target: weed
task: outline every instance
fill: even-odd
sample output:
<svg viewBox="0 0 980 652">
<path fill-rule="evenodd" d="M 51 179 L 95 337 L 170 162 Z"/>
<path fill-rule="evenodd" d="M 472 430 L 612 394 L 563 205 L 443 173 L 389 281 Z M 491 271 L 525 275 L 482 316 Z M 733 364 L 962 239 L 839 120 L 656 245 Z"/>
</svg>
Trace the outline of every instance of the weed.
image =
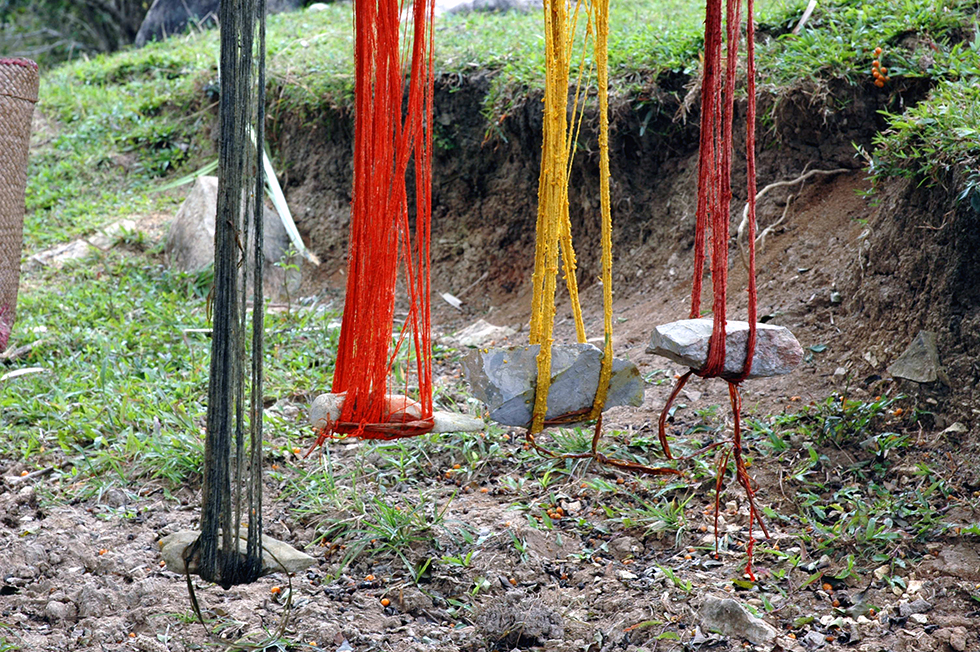
<svg viewBox="0 0 980 652">
<path fill-rule="evenodd" d="M 873 435 L 875 427 L 884 421 L 889 408 L 904 397 L 879 397 L 869 402 L 848 399 L 844 396 L 836 393 L 819 403 L 806 407 L 794 414 L 786 414 L 773 420 L 772 425 L 782 429 L 789 428 L 810 440 L 822 444 L 829 443 L 839 446 L 856 444 Z M 776 437 L 770 437 L 771 441 Z"/>
<path fill-rule="evenodd" d="M 693 584 L 691 581 L 682 579 L 677 576 L 673 569 L 667 566 L 658 566 L 656 567 L 663 573 L 666 578 L 672 582 L 675 587 L 688 594 L 692 592 L 693 588 Z"/>
</svg>

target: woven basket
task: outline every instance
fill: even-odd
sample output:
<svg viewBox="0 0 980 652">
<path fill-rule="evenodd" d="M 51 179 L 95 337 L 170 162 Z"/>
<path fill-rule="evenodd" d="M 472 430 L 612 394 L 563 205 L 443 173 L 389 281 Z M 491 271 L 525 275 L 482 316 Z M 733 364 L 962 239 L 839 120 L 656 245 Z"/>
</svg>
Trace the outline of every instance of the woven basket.
<svg viewBox="0 0 980 652">
<path fill-rule="evenodd" d="M 5 350 L 14 322 L 20 271 L 27 163 L 33 110 L 38 98 L 39 76 L 37 65 L 32 61 L 21 59 L 0 59 L 0 352 Z"/>
</svg>

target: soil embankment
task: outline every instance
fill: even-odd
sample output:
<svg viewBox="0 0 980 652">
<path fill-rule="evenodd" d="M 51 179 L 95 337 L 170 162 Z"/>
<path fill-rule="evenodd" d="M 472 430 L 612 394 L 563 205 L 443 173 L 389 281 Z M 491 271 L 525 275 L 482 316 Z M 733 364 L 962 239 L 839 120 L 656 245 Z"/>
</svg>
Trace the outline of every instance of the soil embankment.
<svg viewBox="0 0 980 652">
<path fill-rule="evenodd" d="M 804 83 L 780 94 L 760 96 L 758 135 L 758 188 L 816 169 L 848 169 L 852 172 L 822 176 L 769 192 L 759 207 L 759 232 L 769 227 L 759 261 L 760 315 L 794 330 L 805 347 L 820 345 L 800 373 L 772 388 L 775 393 L 821 398 L 835 388 L 875 395 L 887 389 L 887 366 L 898 357 L 920 329 L 936 331 L 947 378 L 928 386 L 902 387 L 932 414 L 934 427 L 976 418 L 978 365 L 976 355 L 979 314 L 976 213 L 967 205 L 956 208 L 956 193 L 946 188 L 921 188 L 898 180 L 872 189 L 862 152 L 871 152 L 873 136 L 886 126 L 880 111 L 915 104 L 929 89 L 915 80 L 885 90 L 839 82 L 818 86 Z M 433 204 L 433 288 L 464 299 L 463 314 L 437 306 L 437 326 L 447 332 L 480 316 L 520 327 L 528 313 L 541 133 L 540 98 L 533 96 L 515 104 L 503 117 L 489 123 L 482 112 L 491 77 L 481 74 L 437 80 Z M 692 81 L 679 77 L 650 83 L 641 94 L 613 98 L 611 152 L 616 294 L 620 349 L 642 362 L 644 338 L 653 324 L 686 316 L 696 207 L 697 105 L 685 107 Z M 351 185 L 352 116 L 334 110 L 319 115 L 283 116 L 272 130 L 300 227 L 325 263 L 314 282 L 342 286 Z M 595 124 L 586 119 L 571 176 L 570 208 L 586 313 L 598 325 L 598 160 Z M 736 126 L 733 234 L 744 203 L 744 127 Z M 744 280 L 732 238 L 733 317 L 744 307 Z M 738 105 L 736 122 L 744 121 L 744 105 Z"/>
</svg>

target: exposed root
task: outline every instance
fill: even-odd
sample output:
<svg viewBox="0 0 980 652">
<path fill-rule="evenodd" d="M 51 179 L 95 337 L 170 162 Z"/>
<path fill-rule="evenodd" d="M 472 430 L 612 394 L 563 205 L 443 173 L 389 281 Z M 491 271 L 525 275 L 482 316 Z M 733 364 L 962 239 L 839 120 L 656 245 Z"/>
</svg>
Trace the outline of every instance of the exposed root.
<svg viewBox="0 0 980 652">
<path fill-rule="evenodd" d="M 756 203 L 771 190 L 781 187 L 795 185 L 815 175 L 833 175 L 854 171 L 848 168 L 838 168 L 831 170 L 811 170 L 794 179 L 775 182 L 766 186 L 755 195 Z M 737 243 L 743 265 L 748 270 L 748 264 L 745 237 L 745 231 L 748 226 L 748 215 L 749 207 L 746 203 L 737 232 Z M 764 242 L 764 238 L 779 224 L 785 219 L 789 206 L 789 199 L 782 215 L 777 222 L 767 227 L 757 236 L 756 241 L 759 245 L 760 253 Z"/>
</svg>

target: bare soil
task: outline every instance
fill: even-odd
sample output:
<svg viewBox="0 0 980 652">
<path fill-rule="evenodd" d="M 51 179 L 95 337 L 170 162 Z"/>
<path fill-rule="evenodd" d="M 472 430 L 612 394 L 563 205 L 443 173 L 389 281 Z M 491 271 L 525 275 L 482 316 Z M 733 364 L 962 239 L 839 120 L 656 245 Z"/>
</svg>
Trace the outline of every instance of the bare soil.
<svg viewBox="0 0 980 652">
<path fill-rule="evenodd" d="M 498 443 L 514 452 L 513 466 L 494 460 L 463 475 L 451 474 L 457 452 L 428 448 L 428 479 L 386 489 L 387 499 L 418 500 L 419 488 L 446 513 L 430 548 L 410 551 L 412 559 L 432 559 L 430 570 L 417 585 L 392 556 L 358 560 L 334 578 L 342 552 L 318 538 L 322 518 L 295 514 L 278 481 L 266 482 L 268 533 L 316 555 L 317 565 L 293 581 L 289 637 L 295 649 L 459 651 L 533 649 L 557 651 L 754 649 L 891 651 L 980 650 L 980 539 L 968 527 L 977 523 L 980 306 L 977 217 L 945 191 L 898 182 L 872 190 L 851 143 L 869 146 L 883 107 L 917 100 L 926 89 L 910 86 L 890 95 L 843 87 L 805 88 L 763 101 L 769 119 L 760 148 L 760 186 L 816 168 L 853 170 L 772 192 L 760 206 L 760 229 L 787 218 L 767 235 L 759 260 L 760 315 L 795 332 L 808 356 L 790 376 L 744 383 L 745 415 L 790 414 L 835 392 L 860 401 L 904 393 L 903 413 L 891 413 L 876 427 L 914 435 L 909 446 L 896 451 L 877 481 L 898 488 L 925 481 L 915 471 L 922 462 L 950 489 L 939 519 L 950 527 L 924 537 L 901 537 L 878 560 L 865 559 L 849 574 L 846 555 L 862 553 L 858 544 L 842 538 L 838 549 L 820 550 L 805 542 L 793 472 L 808 454 L 799 438 L 779 457 L 752 443 L 757 504 L 774 510 L 767 519 L 770 537 L 755 548 L 757 583 L 744 582 L 749 519 L 744 492 L 731 485 L 722 498 L 720 538 L 715 553 L 713 480 L 677 487 L 588 464 L 546 489 L 533 481 L 515 491 L 529 464 L 518 460 L 524 436 L 518 431 L 500 436 Z M 207 645 L 200 625 L 193 623 L 184 579 L 160 567 L 157 542 L 166 533 L 195 526 L 199 488 L 185 487 L 172 496 L 155 484 L 114 489 L 91 501 L 41 507 L 45 479 L 20 482 L 20 464 L 0 461 L 1 634 L 27 650 L 192 650 Z M 437 156 L 434 220 L 434 289 L 463 299 L 462 311 L 434 299 L 436 327 L 446 335 L 480 318 L 521 330 L 527 319 L 540 122 L 533 97 L 489 130 L 479 112 L 487 77 L 440 82 L 436 103 L 443 145 Z M 616 352 L 633 360 L 651 379 L 642 408 L 610 410 L 604 425 L 614 443 L 650 439 L 678 366 L 644 352 L 652 326 L 687 315 L 693 235 L 697 126 L 674 119 L 685 90 L 651 85 L 643 99 L 618 100 L 614 113 Z M 325 264 L 306 282 L 310 293 L 341 292 L 350 181 L 350 117 L 334 115 L 282 117 L 273 130 L 300 226 Z M 227 591 L 196 581 L 198 598 L 228 639 L 263 627 L 274 631 L 283 613 L 286 579 L 277 575 Z M 588 136 L 573 174 L 572 204 L 590 333 L 600 335 L 597 285 L 596 158 Z M 625 500 L 689 499 L 677 537 L 617 521 L 602 509 L 611 497 L 587 483 L 602 478 Z M 778 637 L 760 646 L 701 627 L 701 607 L 709 596 L 731 597 L 760 613 Z M 900 385 L 885 370 L 921 328 L 936 331 L 947 378 L 930 386 Z M 723 424 L 728 388 L 719 381 L 698 381 L 687 388 L 671 428 L 676 436 L 700 423 Z M 828 489 L 859 483 L 846 469 L 870 454 L 856 443 L 816 445 Z M 362 468 L 365 496 L 373 493 L 371 443 L 345 442 L 331 445 L 331 462 L 340 473 Z M 743 314 L 745 276 L 732 243 L 732 318 Z M 282 396 L 273 409 L 304 426 L 303 404 Z M 275 459 L 286 480 L 323 459 Z M 528 516 L 546 508 L 564 511 L 551 528 Z M 456 392 L 458 369 L 446 367 L 439 383 Z M 479 535 L 479 544 L 461 546 L 458 524 Z M 474 550 L 468 565 L 448 563 L 444 556 Z M 568 336 L 567 306 L 559 307 L 559 332 Z M 799 556 L 799 565 L 788 564 L 779 553 Z M 744 195 L 732 207 L 736 224 Z"/>
</svg>

